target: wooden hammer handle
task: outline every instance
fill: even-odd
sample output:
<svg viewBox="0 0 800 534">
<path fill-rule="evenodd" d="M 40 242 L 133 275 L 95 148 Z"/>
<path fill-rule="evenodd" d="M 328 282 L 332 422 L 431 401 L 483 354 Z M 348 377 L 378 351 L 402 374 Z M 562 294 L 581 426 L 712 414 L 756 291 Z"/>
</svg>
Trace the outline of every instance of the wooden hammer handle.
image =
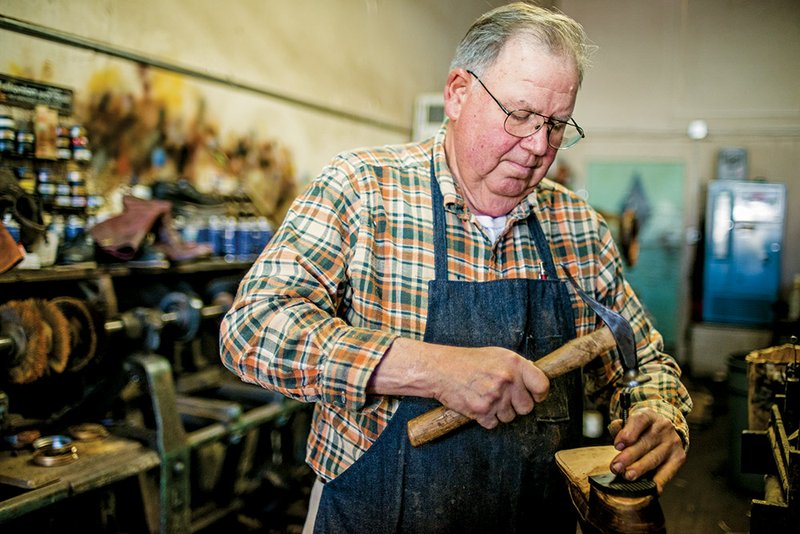
<svg viewBox="0 0 800 534">
<path fill-rule="evenodd" d="M 581 367 L 596 357 L 615 347 L 616 343 L 612 333 L 606 325 L 590 334 L 576 338 L 536 361 L 535 365 L 541 369 L 548 378 L 552 379 L 573 370 Z M 416 447 L 434 440 L 470 421 L 470 418 L 446 407 L 440 406 L 421 415 L 409 421 L 407 425 L 407 433 L 412 446 Z"/>
</svg>

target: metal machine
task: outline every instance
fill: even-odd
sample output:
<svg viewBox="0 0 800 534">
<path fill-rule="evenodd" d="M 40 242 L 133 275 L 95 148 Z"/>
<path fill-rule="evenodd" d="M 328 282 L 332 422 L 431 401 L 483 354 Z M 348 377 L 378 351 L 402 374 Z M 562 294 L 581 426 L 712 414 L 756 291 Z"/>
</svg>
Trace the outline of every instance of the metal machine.
<svg viewBox="0 0 800 534">
<path fill-rule="evenodd" d="M 800 426 L 800 368 L 797 358 L 796 346 L 797 338 L 792 339 L 795 350 L 794 361 L 786 366 L 786 372 L 784 393 L 776 395 L 770 409 L 770 419 L 766 430 L 745 430 L 742 435 L 742 472 L 765 474 L 765 493 L 763 499 L 754 499 L 751 504 L 751 533 L 755 534 L 779 532 L 786 533 L 800 533 L 800 436 L 797 431 Z"/>
<path fill-rule="evenodd" d="M 716 180 L 709 184 L 707 201 L 703 304 L 703 320 L 710 322 L 748 324 L 770 324 L 773 319 L 773 305 L 778 297 L 785 208 L 785 184 L 726 180 Z"/>
</svg>

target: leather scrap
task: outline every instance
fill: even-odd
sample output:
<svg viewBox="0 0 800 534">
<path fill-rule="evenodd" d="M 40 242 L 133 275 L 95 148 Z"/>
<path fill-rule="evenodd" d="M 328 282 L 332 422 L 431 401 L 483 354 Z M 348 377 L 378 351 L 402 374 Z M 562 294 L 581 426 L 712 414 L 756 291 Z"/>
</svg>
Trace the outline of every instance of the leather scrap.
<svg viewBox="0 0 800 534">
<path fill-rule="evenodd" d="M 10 270 L 22 261 L 24 257 L 17 244 L 2 222 L 0 222 L 0 274 L 4 273 Z"/>
</svg>

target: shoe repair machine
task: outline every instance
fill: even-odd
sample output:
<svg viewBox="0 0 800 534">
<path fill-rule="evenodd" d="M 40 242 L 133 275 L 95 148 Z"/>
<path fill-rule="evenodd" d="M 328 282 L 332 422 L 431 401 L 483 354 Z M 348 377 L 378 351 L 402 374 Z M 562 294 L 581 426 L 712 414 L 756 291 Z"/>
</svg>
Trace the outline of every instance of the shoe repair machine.
<svg viewBox="0 0 800 534">
<path fill-rule="evenodd" d="M 609 468 L 611 461 L 618 452 L 611 445 L 600 447 L 587 447 L 562 451 L 556 454 L 556 462 L 565 477 L 571 497 L 580 517 L 582 531 L 586 534 L 612 534 L 665 533 L 665 521 L 658 499 L 657 487 L 652 480 L 644 478 L 634 481 L 628 481 L 611 473 Z M 551 379 L 580 367 L 616 346 L 620 353 L 624 372 L 622 379 L 617 384 L 622 390 L 620 399 L 623 423 L 627 421 L 632 389 L 649 380 L 648 376 L 639 373 L 634 336 L 629 322 L 616 312 L 600 304 L 582 290 L 562 264 L 569 280 L 580 297 L 600 316 L 606 325 L 593 333 L 574 339 L 534 363 Z M 470 421 L 468 417 L 442 406 L 409 421 L 408 434 L 411 444 L 416 447 L 434 440 Z"/>
<path fill-rule="evenodd" d="M 770 407 L 770 419 L 766 430 L 745 430 L 742 434 L 742 472 L 765 474 L 765 499 L 754 499 L 751 503 L 751 533 L 800 533 L 800 437 L 797 430 L 800 425 L 800 370 L 797 353 L 797 337 L 791 336 L 794 355 L 793 361 L 786 365 L 784 393 L 775 395 Z"/>
</svg>

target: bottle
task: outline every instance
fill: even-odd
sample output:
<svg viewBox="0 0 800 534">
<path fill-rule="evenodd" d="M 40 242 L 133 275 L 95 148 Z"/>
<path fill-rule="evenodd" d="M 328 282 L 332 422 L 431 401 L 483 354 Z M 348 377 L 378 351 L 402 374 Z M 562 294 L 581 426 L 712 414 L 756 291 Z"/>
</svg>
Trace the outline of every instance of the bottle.
<svg viewBox="0 0 800 534">
<path fill-rule="evenodd" d="M 53 215 L 50 225 L 50 229 L 56 236 L 60 243 L 63 243 L 65 240 L 65 236 L 66 224 L 64 216 L 60 214 Z"/>
<path fill-rule="evenodd" d="M 184 218 L 182 235 L 182 239 L 188 243 L 200 243 L 200 220 L 195 216 L 190 216 L 185 218 Z"/>
<path fill-rule="evenodd" d="M 82 235 L 85 229 L 85 221 L 80 217 L 76 215 L 70 215 L 67 219 L 64 231 L 65 242 L 69 243 L 75 240 Z"/>
<path fill-rule="evenodd" d="M 0 157 L 12 155 L 15 151 L 16 145 L 16 121 L 9 115 L 0 115 Z"/>
<path fill-rule="evenodd" d="M 13 219 L 10 213 L 6 213 L 3 219 L 3 224 L 6 229 L 11 236 L 15 243 L 20 243 L 20 227 L 18 223 Z"/>
<path fill-rule="evenodd" d="M 238 224 L 236 217 L 226 217 L 222 231 L 223 239 L 223 244 L 222 251 L 225 262 L 233 262 L 236 258 L 236 241 Z"/>
<path fill-rule="evenodd" d="M 77 162 L 87 162 L 91 160 L 92 155 L 86 130 L 82 125 L 75 125 L 70 128 L 70 135 L 72 154 L 72 159 Z"/>
<path fill-rule="evenodd" d="M 70 160 L 72 156 L 71 141 L 69 129 L 63 125 L 59 125 L 57 129 L 56 147 L 57 149 L 57 159 L 61 161 L 66 161 Z"/>
<path fill-rule="evenodd" d="M 245 217 L 241 217 L 238 222 L 236 232 L 236 259 L 240 261 L 247 261 L 252 259 L 251 231 L 252 225 L 250 220 Z"/>
<path fill-rule="evenodd" d="M 53 182 L 49 168 L 41 167 L 36 170 L 36 180 L 37 184 L 36 189 L 37 192 L 44 202 L 49 204 L 53 202 L 56 194 L 56 184 Z"/>
<path fill-rule="evenodd" d="M 214 245 L 210 240 L 209 233 L 209 217 L 197 217 L 197 242 L 201 244 L 205 244 L 210 246 L 213 251 Z"/>
<path fill-rule="evenodd" d="M 794 277 L 793 285 L 789 297 L 788 319 L 791 321 L 797 321 L 800 317 L 800 273 L 796 273 Z"/>
<path fill-rule="evenodd" d="M 210 216 L 208 223 L 208 241 L 213 250 L 213 254 L 218 257 L 223 256 L 223 240 L 222 231 L 223 225 L 221 217 L 217 216 Z"/>
<path fill-rule="evenodd" d="M 29 122 L 18 128 L 16 136 L 16 156 L 31 158 L 34 156 L 35 138 L 33 128 Z"/>
<path fill-rule="evenodd" d="M 28 194 L 35 194 L 37 187 L 37 178 L 31 167 L 28 165 L 23 164 L 22 166 L 16 168 L 16 173 L 19 186 Z"/>
</svg>

